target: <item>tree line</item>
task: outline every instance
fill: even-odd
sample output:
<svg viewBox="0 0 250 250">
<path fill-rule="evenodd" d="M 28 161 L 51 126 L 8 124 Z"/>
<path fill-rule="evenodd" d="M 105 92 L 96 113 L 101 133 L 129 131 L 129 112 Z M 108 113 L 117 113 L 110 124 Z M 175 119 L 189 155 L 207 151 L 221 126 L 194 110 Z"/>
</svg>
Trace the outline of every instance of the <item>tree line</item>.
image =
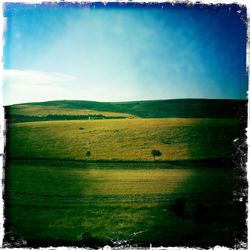
<svg viewBox="0 0 250 250">
<path fill-rule="evenodd" d="M 68 120 L 89 120 L 108 119 L 123 119 L 127 117 L 117 116 L 105 116 L 101 114 L 97 114 L 77 115 L 63 115 L 65 114 L 60 115 L 54 114 L 50 114 L 46 116 L 31 116 L 21 115 L 11 114 L 7 114 L 5 118 L 7 119 L 7 122 L 25 122 L 44 121 L 49 121 Z"/>
</svg>

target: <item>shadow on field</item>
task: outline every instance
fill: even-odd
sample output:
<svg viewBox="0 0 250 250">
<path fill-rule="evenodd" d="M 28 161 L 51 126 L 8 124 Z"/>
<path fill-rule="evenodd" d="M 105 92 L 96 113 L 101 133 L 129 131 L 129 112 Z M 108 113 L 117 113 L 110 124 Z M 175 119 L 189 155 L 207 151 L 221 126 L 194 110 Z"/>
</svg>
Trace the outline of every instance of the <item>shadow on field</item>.
<svg viewBox="0 0 250 250">
<path fill-rule="evenodd" d="M 52 167 L 43 163 L 35 165 L 17 162 L 8 165 L 7 178 L 7 191 L 5 195 L 6 205 L 5 210 L 6 214 L 4 247 L 30 247 L 69 246 L 99 248 L 107 245 L 116 246 L 168 246 L 211 247 L 217 245 L 234 247 L 241 242 L 246 242 L 246 199 L 234 199 L 233 193 L 236 173 L 230 168 L 213 168 L 195 167 L 188 169 L 188 178 L 181 178 L 178 184 L 168 192 L 169 187 L 177 182 L 180 173 L 186 173 L 187 169 L 184 164 L 179 169 L 173 168 L 164 170 L 160 169 L 152 170 L 148 168 L 144 170 L 146 174 L 143 179 L 142 170 L 128 169 L 103 169 L 67 166 L 68 167 Z M 124 187 L 134 188 L 131 193 L 124 193 L 124 189 L 118 190 L 123 182 Z M 152 195 L 152 186 L 159 189 Z M 151 179 L 158 172 L 157 178 Z M 112 189 L 113 193 L 107 193 Z M 134 178 L 136 172 L 138 177 Z M 150 192 L 146 194 L 145 189 Z M 107 173 L 110 173 L 108 180 Z M 162 178 L 165 172 L 165 179 Z M 115 175 L 111 178 L 111 173 Z"/>
<path fill-rule="evenodd" d="M 235 201 L 229 200 L 195 200 L 191 198 L 181 197 L 176 199 L 168 204 L 163 205 L 157 210 L 158 219 L 149 231 L 144 235 L 144 239 L 138 237 L 137 244 L 144 246 L 148 244 L 139 244 L 147 238 L 147 237 L 151 239 L 150 243 L 154 246 L 183 246 L 208 248 L 217 245 L 221 245 L 232 248 L 239 246 L 244 242 L 247 242 L 246 208 L 246 200 Z"/>
</svg>

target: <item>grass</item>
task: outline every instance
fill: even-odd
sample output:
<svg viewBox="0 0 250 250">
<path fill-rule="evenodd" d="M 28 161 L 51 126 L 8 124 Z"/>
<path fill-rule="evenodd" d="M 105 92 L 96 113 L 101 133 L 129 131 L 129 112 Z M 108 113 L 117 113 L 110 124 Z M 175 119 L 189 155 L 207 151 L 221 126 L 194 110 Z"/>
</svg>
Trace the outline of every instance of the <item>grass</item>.
<svg viewBox="0 0 250 250">
<path fill-rule="evenodd" d="M 18 244 L 36 247 L 47 246 L 94 246 L 135 244 L 147 246 L 151 243 L 155 246 L 194 246 L 205 247 L 219 245 L 234 247 L 237 241 L 245 241 L 245 203 L 238 201 L 233 195 L 240 173 L 225 161 L 223 166 L 218 160 L 233 160 L 236 149 L 233 141 L 240 137 L 243 131 L 239 120 L 231 118 L 236 116 L 238 104 L 243 106 L 244 102 L 203 100 L 173 100 L 171 101 L 154 101 L 119 103 L 109 103 L 62 101 L 16 105 L 10 107 L 10 111 L 26 115 L 46 115 L 52 112 L 59 114 L 84 114 L 80 112 L 98 112 L 124 116 L 123 112 L 140 117 L 163 117 L 184 114 L 188 117 L 225 117 L 229 119 L 209 118 L 148 118 L 97 120 L 53 121 L 16 123 L 8 123 L 7 140 L 7 158 L 5 186 L 5 230 L 5 244 L 10 243 L 14 246 Z M 162 154 L 155 163 L 151 154 L 152 149 L 160 150 Z M 90 156 L 85 155 L 87 151 L 91 152 Z M 234 112 L 231 107 L 236 107 Z"/>
<path fill-rule="evenodd" d="M 82 108 L 83 109 L 78 109 L 71 107 L 70 107 L 63 105 L 38 105 L 22 104 L 20 105 L 16 105 L 10 108 L 9 109 L 9 113 L 13 115 L 37 116 L 45 116 L 54 114 L 59 115 L 101 115 L 109 117 L 109 116 L 113 117 L 117 116 L 118 117 L 132 117 L 132 115 L 124 113 L 115 112 L 101 111 L 94 110 Z"/>
<path fill-rule="evenodd" d="M 155 245 L 212 246 L 217 244 L 228 246 L 233 246 L 235 242 L 235 237 L 240 234 L 243 226 L 240 221 L 241 215 L 238 203 L 232 203 L 234 182 L 237 174 L 232 168 L 195 168 L 189 163 L 179 168 L 172 168 L 170 164 L 164 163 L 165 168 L 152 168 L 124 167 L 125 163 L 114 163 L 108 167 L 102 168 L 102 163 L 96 163 L 87 168 L 85 163 L 70 163 L 71 167 L 58 164 L 54 166 L 49 163 L 39 162 L 15 161 L 7 164 L 6 169 L 6 231 L 14 233 L 17 239 L 26 239 L 28 246 L 75 245 L 84 246 L 109 244 L 114 245 L 138 244 L 147 246 L 151 243 Z M 171 208 L 180 199 L 185 199 L 187 203 L 183 210 L 186 215 L 182 217 Z M 196 216 L 197 212 L 200 217 Z"/>
<path fill-rule="evenodd" d="M 152 149 L 156 149 L 161 151 L 163 155 L 155 158 L 160 161 L 218 159 L 231 159 L 234 148 L 233 145 L 233 140 L 239 137 L 239 121 L 231 119 L 200 119 L 171 118 L 167 119 L 133 119 L 111 120 L 77 121 L 58 121 L 17 123 L 9 124 L 7 138 L 8 136 L 7 153 L 8 158 L 36 159 L 85 160 L 94 161 L 98 160 L 147 161 L 153 161 L 153 157 L 151 154 Z M 91 151 L 91 157 L 86 156 L 87 151 Z"/>
<path fill-rule="evenodd" d="M 137 117 L 148 118 L 227 118 L 240 118 L 247 113 L 247 101 L 241 100 L 191 99 L 178 99 L 174 100 L 160 100 L 142 101 L 120 102 L 105 102 L 83 101 L 64 100 L 44 102 L 30 103 L 9 106 L 7 109 L 10 114 L 35 115 L 61 114 L 65 115 L 70 114 L 74 115 L 85 114 L 90 112 L 106 115 L 108 116 L 111 111 L 111 116 L 124 116 L 124 113 Z"/>
</svg>

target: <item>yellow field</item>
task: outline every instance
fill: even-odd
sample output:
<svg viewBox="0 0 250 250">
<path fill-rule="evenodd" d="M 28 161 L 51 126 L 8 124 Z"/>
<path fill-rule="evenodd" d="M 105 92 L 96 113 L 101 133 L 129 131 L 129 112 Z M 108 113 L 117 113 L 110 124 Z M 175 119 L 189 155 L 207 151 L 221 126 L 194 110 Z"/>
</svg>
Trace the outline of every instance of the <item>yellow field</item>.
<svg viewBox="0 0 250 250">
<path fill-rule="evenodd" d="M 233 144 L 233 140 L 238 137 L 238 121 L 230 119 L 164 119 L 128 119 L 108 120 L 60 121 L 38 122 L 16 123 L 10 124 L 8 132 L 8 157 L 15 158 L 59 159 L 62 160 L 123 160 L 152 161 L 151 149 L 156 149 L 162 151 L 162 156 L 155 159 L 160 160 L 177 160 L 200 159 L 229 158 L 232 156 Z M 89 158 L 85 155 L 88 150 L 92 153 Z"/>
<path fill-rule="evenodd" d="M 81 189 L 81 195 L 121 195 L 144 194 L 169 194 L 174 192 L 181 188 L 183 183 L 192 176 L 192 170 L 185 170 L 187 171 L 179 170 L 174 171 L 171 169 L 136 169 L 132 171 L 129 169 L 105 169 L 100 171 L 100 169 L 88 169 L 84 171 L 81 169 L 74 170 L 70 173 L 81 181 L 86 183 L 89 188 Z"/>
<path fill-rule="evenodd" d="M 19 105 L 11 108 L 10 113 L 13 114 L 18 115 L 33 116 L 37 116 L 58 115 L 97 115 L 110 116 L 115 117 L 113 116 L 124 117 L 135 117 L 137 116 L 133 115 L 125 113 L 113 112 L 97 111 L 89 109 L 79 109 L 60 106 L 56 106 L 50 105 L 52 106 L 46 105 L 47 106 L 39 105 L 31 105 L 21 104 Z"/>
</svg>

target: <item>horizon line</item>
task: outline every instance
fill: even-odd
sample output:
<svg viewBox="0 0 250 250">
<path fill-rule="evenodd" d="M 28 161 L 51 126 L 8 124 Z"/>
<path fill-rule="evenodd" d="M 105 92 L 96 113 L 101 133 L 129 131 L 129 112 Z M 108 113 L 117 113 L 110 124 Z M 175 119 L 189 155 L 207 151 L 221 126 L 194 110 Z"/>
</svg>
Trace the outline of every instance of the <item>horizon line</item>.
<svg viewBox="0 0 250 250">
<path fill-rule="evenodd" d="M 232 99 L 222 98 L 204 98 L 200 97 L 196 98 L 189 97 L 186 97 L 182 98 L 178 98 L 160 99 L 149 99 L 126 101 L 105 101 L 89 100 L 71 99 L 56 99 L 41 101 L 24 102 L 8 104 L 4 105 L 3 103 L 3 107 L 15 105 L 19 105 L 32 104 L 39 103 L 54 102 L 67 101 L 86 102 L 107 103 L 124 103 L 143 102 L 164 101 L 191 100 L 208 100 L 235 101 L 248 101 L 248 100 L 247 96 L 245 99 L 236 98 Z"/>
</svg>

